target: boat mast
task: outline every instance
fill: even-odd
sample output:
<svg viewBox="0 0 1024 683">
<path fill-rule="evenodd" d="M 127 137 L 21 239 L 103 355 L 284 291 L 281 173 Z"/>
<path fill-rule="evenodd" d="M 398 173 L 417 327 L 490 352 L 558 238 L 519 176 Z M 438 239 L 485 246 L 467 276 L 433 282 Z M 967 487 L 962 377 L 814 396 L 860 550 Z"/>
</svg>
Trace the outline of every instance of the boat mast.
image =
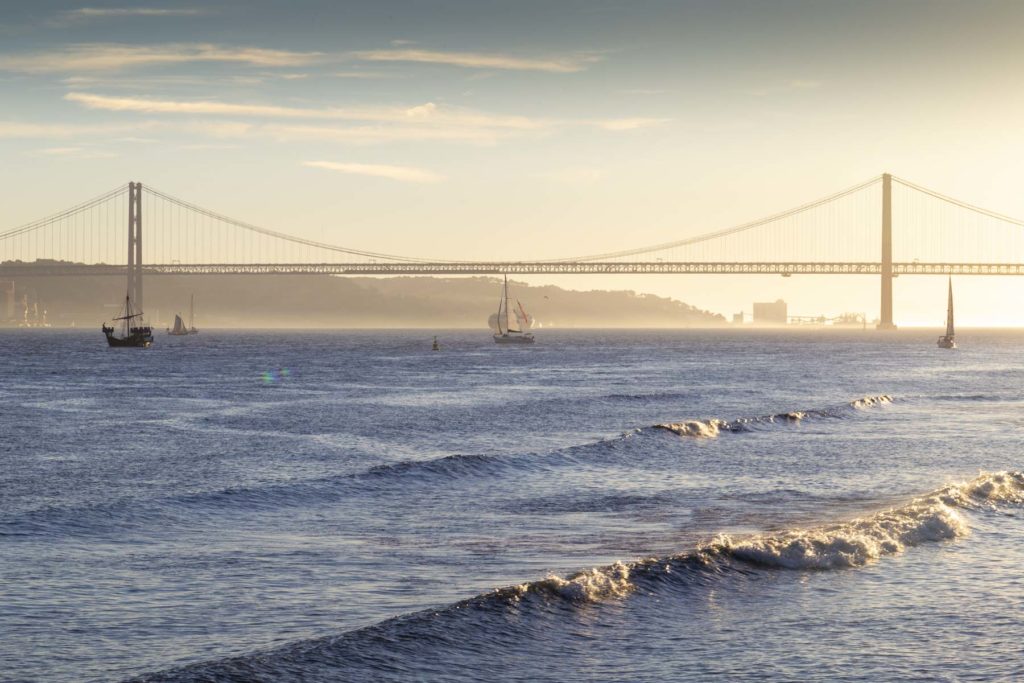
<svg viewBox="0 0 1024 683">
<path fill-rule="evenodd" d="M 511 332 L 512 330 L 510 325 L 509 308 L 509 301 L 507 279 L 507 273 L 504 277 L 504 296 L 505 318 L 505 324 L 506 332 Z"/>
<path fill-rule="evenodd" d="M 496 323 L 497 321 L 498 331 L 499 335 L 504 334 L 504 330 L 502 330 L 502 322 L 501 324 L 502 316 L 502 308 L 504 300 L 504 293 L 500 299 L 499 297 L 499 305 L 496 317 L 497 318 Z"/>
<path fill-rule="evenodd" d="M 130 295 L 126 293 L 126 298 L 125 311 L 122 332 L 123 336 L 127 338 L 130 328 L 130 323 L 132 316 L 132 312 L 130 302 Z"/>
<path fill-rule="evenodd" d="M 190 314 L 189 327 L 194 329 L 194 293 L 190 297 Z"/>
<path fill-rule="evenodd" d="M 946 336 L 950 337 L 954 337 L 954 316 L 953 297 L 951 279 L 951 275 L 949 279 L 948 292 L 947 323 L 946 324 Z"/>
<path fill-rule="evenodd" d="M 504 276 L 503 294 L 503 298 L 505 329 L 506 333 L 510 332 L 509 320 L 508 311 L 508 302 L 507 279 L 507 273 Z"/>
</svg>

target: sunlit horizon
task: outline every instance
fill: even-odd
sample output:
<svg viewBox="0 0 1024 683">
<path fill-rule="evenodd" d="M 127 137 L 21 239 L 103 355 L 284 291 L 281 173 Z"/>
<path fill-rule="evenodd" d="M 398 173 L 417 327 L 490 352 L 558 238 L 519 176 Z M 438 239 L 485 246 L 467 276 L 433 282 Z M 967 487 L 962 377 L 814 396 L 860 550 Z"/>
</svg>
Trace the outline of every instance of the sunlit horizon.
<svg viewBox="0 0 1024 683">
<path fill-rule="evenodd" d="M 230 3 L 82 7 L 70 2 L 45 2 L 6 10 L 0 29 L 0 89 L 8 109 L 0 121 L 0 147 L 11 162 L 0 170 L 6 193 L 3 231 L 36 219 L 129 180 L 138 180 L 225 214 L 297 236 L 362 249 L 429 259 L 547 259 L 624 250 L 694 237 L 776 213 L 887 172 L 1005 215 L 1024 216 L 1017 180 L 1024 169 L 1024 96 L 1013 86 L 1024 52 L 1012 29 L 1024 20 L 1024 9 L 1014 3 L 989 3 L 983 13 L 955 4 L 933 12 L 920 3 L 786 3 L 786 12 L 757 3 L 519 4 L 499 23 L 475 3 L 447 3 L 437 11 L 386 3 L 365 6 L 311 3 L 292 13 L 271 2 L 248 4 L 244 13 Z M 880 314 L 877 277 L 841 276 L 527 276 L 571 289 L 627 289 L 667 296 L 731 317 L 759 300 L 785 299 L 796 315 Z M 959 321 L 966 326 L 1024 325 L 1024 314 L 1010 309 L 1024 288 L 1015 277 L 954 277 Z M 946 304 L 937 277 L 903 276 L 894 281 L 895 317 L 899 325 L 940 324 Z"/>
</svg>

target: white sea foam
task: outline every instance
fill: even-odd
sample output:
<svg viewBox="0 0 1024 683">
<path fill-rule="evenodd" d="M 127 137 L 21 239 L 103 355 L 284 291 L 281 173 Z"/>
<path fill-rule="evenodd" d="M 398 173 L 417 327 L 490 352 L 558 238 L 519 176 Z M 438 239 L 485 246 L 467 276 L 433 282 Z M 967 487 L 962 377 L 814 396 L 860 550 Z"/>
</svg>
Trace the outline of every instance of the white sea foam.
<svg viewBox="0 0 1024 683">
<path fill-rule="evenodd" d="M 746 431 L 752 425 L 781 422 L 798 422 L 811 417 L 837 417 L 850 408 L 861 410 L 876 406 L 892 403 L 893 397 L 889 395 L 878 395 L 859 398 L 841 406 L 815 410 L 793 411 L 758 417 L 745 417 L 729 420 L 715 418 L 703 420 L 686 420 L 678 422 L 655 424 L 655 428 L 667 430 L 681 436 L 697 438 L 715 438 L 723 431 Z"/>
<path fill-rule="evenodd" d="M 702 421 L 700 420 L 692 420 L 676 423 L 667 423 L 655 425 L 656 427 L 671 431 L 681 436 L 686 436 L 698 438 L 712 438 L 717 437 L 722 429 L 728 427 L 728 422 L 724 420 L 716 419 Z"/>
<path fill-rule="evenodd" d="M 511 589 L 513 597 L 520 598 L 531 592 L 552 594 L 574 602 L 592 602 L 607 598 L 626 596 L 633 588 L 630 576 L 631 565 L 620 561 L 608 566 L 584 570 L 565 578 L 552 574 L 542 580 L 516 586 Z"/>
<path fill-rule="evenodd" d="M 516 601 L 531 593 L 551 595 L 574 602 L 590 602 L 626 596 L 635 589 L 634 575 L 657 571 L 672 573 L 672 562 L 680 560 L 694 561 L 708 566 L 727 558 L 781 569 L 824 570 L 861 566 L 919 544 L 951 540 L 968 535 L 970 530 L 963 511 L 995 507 L 1000 504 L 1024 504 L 1024 472 L 982 473 L 972 481 L 950 484 L 901 506 L 846 522 L 813 529 L 795 530 L 740 539 L 721 535 L 699 546 L 696 553 L 664 559 L 647 559 L 584 570 L 564 578 L 552 574 L 542 580 L 498 590 L 495 594 Z"/>
<path fill-rule="evenodd" d="M 889 395 L 879 395 L 875 396 L 866 396 L 855 400 L 850 403 L 851 406 L 857 409 L 863 409 L 876 406 L 888 404 L 892 403 L 893 397 Z"/>
<path fill-rule="evenodd" d="M 725 555 L 753 563 L 792 569 L 828 569 L 859 566 L 919 544 L 953 539 L 967 535 L 970 529 L 961 511 L 1003 503 L 1024 503 L 1024 474 L 1017 472 L 996 473 L 982 473 L 972 481 L 949 485 L 902 506 L 844 523 L 816 529 L 791 531 L 738 540 L 723 535 L 700 547 L 702 552 Z"/>
</svg>

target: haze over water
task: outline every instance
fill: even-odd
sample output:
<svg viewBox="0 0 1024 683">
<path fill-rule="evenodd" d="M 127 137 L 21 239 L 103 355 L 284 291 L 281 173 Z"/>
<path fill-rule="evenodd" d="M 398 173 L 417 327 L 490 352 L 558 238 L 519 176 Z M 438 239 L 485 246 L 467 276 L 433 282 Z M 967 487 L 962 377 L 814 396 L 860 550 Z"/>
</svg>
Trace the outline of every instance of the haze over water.
<svg viewBox="0 0 1024 683">
<path fill-rule="evenodd" d="M 481 680 L 671 680 L 720 676 L 734 680 L 1011 680 L 1021 677 L 1021 498 L 1022 334 L 963 331 L 958 352 L 937 351 L 930 332 L 544 332 L 530 349 L 492 345 L 486 331 L 442 333 L 442 352 L 430 352 L 430 337 L 415 333 L 253 333 L 204 331 L 197 337 L 159 340 L 149 351 L 107 350 L 97 331 L 9 331 L 0 333 L 0 353 L 5 359 L 0 432 L 0 677 L 9 680 Z"/>
</svg>

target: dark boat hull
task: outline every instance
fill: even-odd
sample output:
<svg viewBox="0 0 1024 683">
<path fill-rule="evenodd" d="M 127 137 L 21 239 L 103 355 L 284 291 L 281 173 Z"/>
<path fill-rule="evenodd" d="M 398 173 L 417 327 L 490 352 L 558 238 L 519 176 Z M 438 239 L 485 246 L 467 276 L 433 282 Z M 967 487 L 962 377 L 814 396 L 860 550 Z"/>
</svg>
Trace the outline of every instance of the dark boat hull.
<svg viewBox="0 0 1024 683">
<path fill-rule="evenodd" d="M 527 344 L 531 344 L 535 342 L 533 335 L 528 334 L 520 335 L 502 334 L 504 335 L 494 335 L 493 338 L 496 344 L 511 344 L 516 345 Z"/>
<path fill-rule="evenodd" d="M 112 328 L 103 327 L 103 331 L 110 347 L 124 347 L 145 348 L 150 346 L 153 340 L 152 331 L 148 328 L 133 328 L 127 337 L 115 337 Z"/>
</svg>

